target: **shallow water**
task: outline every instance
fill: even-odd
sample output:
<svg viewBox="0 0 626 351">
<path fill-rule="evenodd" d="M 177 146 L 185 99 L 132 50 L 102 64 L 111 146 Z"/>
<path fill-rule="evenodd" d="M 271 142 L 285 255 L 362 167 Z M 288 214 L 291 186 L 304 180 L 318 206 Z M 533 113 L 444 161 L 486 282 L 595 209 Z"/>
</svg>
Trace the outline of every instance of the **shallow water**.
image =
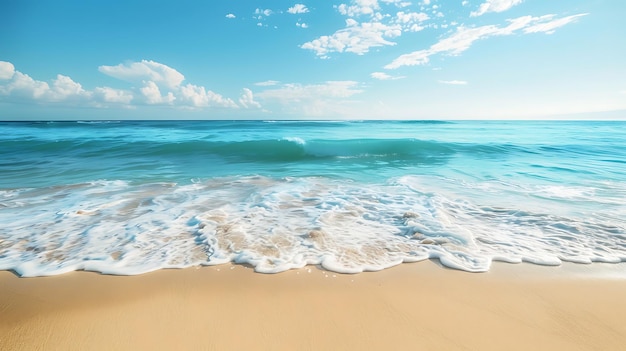
<svg viewBox="0 0 626 351">
<path fill-rule="evenodd" d="M 81 269 L 113 274 L 138 274 L 154 270 L 233 262 L 252 264 L 258 272 L 273 273 L 312 264 L 337 272 L 351 273 L 384 269 L 401 263 L 437 258 L 448 267 L 475 272 L 488 271 L 493 260 L 558 266 L 562 262 L 626 262 L 626 122 L 414 122 L 364 121 L 342 122 L 226 121 L 154 121 L 150 122 L 0 122 L 0 268 L 26 276 L 52 275 Z"/>
</svg>

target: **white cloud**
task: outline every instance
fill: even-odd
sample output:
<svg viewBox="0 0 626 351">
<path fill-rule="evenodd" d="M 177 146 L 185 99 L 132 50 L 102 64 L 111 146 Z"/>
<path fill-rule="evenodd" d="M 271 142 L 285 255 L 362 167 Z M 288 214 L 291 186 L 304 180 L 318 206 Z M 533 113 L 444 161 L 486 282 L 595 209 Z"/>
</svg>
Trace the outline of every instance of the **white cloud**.
<svg viewBox="0 0 626 351">
<path fill-rule="evenodd" d="M 53 101 L 57 101 L 69 99 L 74 98 L 84 98 L 88 97 L 91 93 L 86 91 L 82 88 L 81 84 L 73 81 L 70 77 L 58 74 L 56 80 L 53 80 L 52 87 L 49 92 L 50 99 Z"/>
<path fill-rule="evenodd" d="M 430 19 L 426 13 L 418 12 L 405 12 L 401 11 L 397 12 L 396 16 L 392 23 L 396 23 L 402 26 L 402 31 L 415 32 L 425 29 L 421 24 L 421 23 Z"/>
<path fill-rule="evenodd" d="M 293 14 L 300 14 L 309 12 L 309 9 L 303 4 L 295 4 L 294 6 L 289 8 L 287 11 L 288 13 Z"/>
<path fill-rule="evenodd" d="M 308 24 L 304 23 L 301 23 L 299 22 L 295 24 L 297 25 L 295 26 L 306 29 L 307 27 L 308 29 Z"/>
<path fill-rule="evenodd" d="M 458 55 L 471 47 L 474 42 L 483 39 L 494 36 L 500 36 L 511 35 L 521 30 L 525 33 L 533 33 L 540 32 L 551 33 L 557 28 L 569 23 L 573 22 L 578 18 L 587 14 L 579 14 L 558 19 L 553 19 L 555 15 L 548 15 L 539 17 L 525 16 L 510 20 L 508 20 L 509 24 L 505 27 L 501 27 L 494 25 L 488 25 L 470 28 L 466 27 L 458 27 L 455 33 L 450 36 L 439 41 L 427 49 L 415 51 L 411 53 L 402 55 L 397 58 L 389 64 L 384 67 L 387 69 L 395 69 L 403 66 L 422 65 L 428 63 L 430 56 L 441 53 L 452 55 Z"/>
<path fill-rule="evenodd" d="M 383 12 L 378 0 L 354 0 L 347 4 L 341 4 L 335 7 L 339 13 L 348 17 L 345 22 L 345 27 L 336 31 L 332 34 L 321 36 L 300 46 L 301 48 L 314 51 L 320 58 L 328 58 L 330 53 L 335 52 L 339 53 L 350 52 L 360 55 L 367 53 L 373 47 L 390 46 L 397 45 L 391 39 L 401 36 L 403 32 L 416 32 L 424 29 L 423 22 L 429 19 L 428 15 L 422 12 L 400 11 L 393 15 Z M 402 8 L 412 4 L 399 0 L 381 0 L 381 3 Z M 360 21 L 361 16 L 366 16 L 367 21 Z"/>
<path fill-rule="evenodd" d="M 13 64 L 9 62 L 4 61 L 0 61 L 0 80 L 7 80 L 12 78 L 15 72 L 15 69 Z"/>
<path fill-rule="evenodd" d="M 183 75 L 176 70 L 166 65 L 149 60 L 143 60 L 140 62 L 133 62 L 122 64 L 115 66 L 101 66 L 98 68 L 100 72 L 118 79 L 134 83 L 146 81 L 151 81 L 162 87 L 166 87 L 171 89 L 179 86 L 185 78 Z"/>
<path fill-rule="evenodd" d="M 404 76 L 392 76 L 386 73 L 382 72 L 372 72 L 370 76 L 375 79 L 382 80 L 395 80 L 405 78 Z"/>
<path fill-rule="evenodd" d="M 400 25 L 388 25 L 378 22 L 373 22 L 359 23 L 349 18 L 346 22 L 346 28 L 337 31 L 333 34 L 329 36 L 322 36 L 309 42 L 302 44 L 300 48 L 312 50 L 319 56 L 325 58 L 332 52 L 351 52 L 360 55 L 368 52 L 371 47 L 376 47 L 388 45 L 395 45 L 396 43 L 387 40 L 384 38 L 393 38 L 401 35 L 402 29 Z"/>
<path fill-rule="evenodd" d="M 578 18 L 588 14 L 577 14 L 579 15 L 574 15 L 553 20 L 547 22 L 539 23 L 523 29 L 524 33 L 534 33 L 543 32 L 548 34 L 552 34 L 558 28 L 570 23 L 574 21 Z M 555 15 L 549 15 L 550 20 Z"/>
<path fill-rule="evenodd" d="M 10 97 L 10 101 L 25 100 L 42 103 L 57 103 L 64 102 L 76 106 L 108 107 L 110 105 L 131 107 L 131 104 L 165 105 L 185 107 L 220 107 L 235 108 L 239 107 L 235 102 L 201 86 L 191 84 L 181 85 L 185 77 L 174 69 L 156 62 L 144 60 L 140 62 L 133 62 L 112 66 L 99 66 L 100 71 L 111 76 L 122 80 L 141 83 L 141 85 L 130 90 L 124 90 L 107 87 L 97 87 L 92 91 L 85 90 L 80 83 L 73 81 L 70 77 L 60 74 L 49 83 L 36 80 L 27 75 L 15 70 L 11 63 L 0 63 L 0 74 L 4 77 L 8 77 L 0 85 L 0 96 Z M 250 95 L 248 100 L 243 100 L 250 106 L 257 104 Z"/>
<path fill-rule="evenodd" d="M 263 9 L 257 8 L 254 13 L 258 16 L 260 16 L 262 15 L 267 17 L 271 15 L 273 12 L 272 10 L 268 9 Z"/>
<path fill-rule="evenodd" d="M 478 10 L 470 13 L 470 17 L 475 17 L 480 16 L 486 13 L 493 12 L 503 12 L 519 4 L 524 0 L 487 0 L 480 5 Z"/>
<path fill-rule="evenodd" d="M 346 15 L 352 17 L 363 15 L 374 15 L 376 11 L 380 9 L 380 7 L 377 0 L 354 0 L 350 3 L 353 5 L 340 4 L 337 9 L 342 15 Z"/>
<path fill-rule="evenodd" d="M 147 81 L 144 86 L 139 90 L 144 97 L 147 104 L 172 104 L 176 98 L 174 96 L 172 92 L 169 92 L 165 95 L 161 95 L 160 89 L 155 82 L 151 81 Z"/>
<path fill-rule="evenodd" d="M 224 17 L 231 19 L 237 18 L 236 17 L 234 14 L 230 13 L 228 14 Z"/>
<path fill-rule="evenodd" d="M 345 98 L 361 92 L 363 90 L 354 89 L 358 87 L 358 82 L 352 81 L 329 81 L 322 84 L 305 85 L 297 84 L 285 84 L 279 88 L 264 90 L 256 95 L 265 99 L 290 100 L 302 100 L 322 98 Z"/>
<path fill-rule="evenodd" d="M 274 86 L 280 83 L 279 81 L 271 80 L 266 80 L 268 81 L 258 82 L 254 84 L 257 86 Z"/>
<path fill-rule="evenodd" d="M 85 100 L 90 99 L 91 93 L 83 89 L 80 83 L 74 82 L 70 77 L 59 74 L 53 81 L 51 86 L 46 82 L 36 80 L 27 75 L 15 70 L 13 65 L 8 63 L 13 69 L 13 73 L 8 83 L 0 86 L 0 95 L 8 96 L 20 99 L 33 100 L 41 102 L 78 101 Z"/>
<path fill-rule="evenodd" d="M 209 90 L 206 90 L 205 87 L 191 84 L 187 84 L 181 87 L 179 96 L 182 104 L 193 107 L 206 107 L 210 106 L 229 107 L 234 108 L 238 107 L 231 99 L 225 98 L 221 95 Z"/>
<path fill-rule="evenodd" d="M 439 83 L 449 85 L 467 85 L 468 83 L 467 81 L 459 80 L 448 80 L 450 81 L 443 80 L 439 80 Z"/>
<path fill-rule="evenodd" d="M 411 6 L 412 5 L 411 2 L 407 2 L 402 0 L 382 0 L 380 1 L 386 4 L 393 4 L 400 8 L 403 7 Z"/>
<path fill-rule="evenodd" d="M 258 102 L 254 100 L 254 98 L 253 94 L 251 90 L 247 88 L 244 88 L 243 91 L 242 95 L 239 100 L 239 104 L 245 108 L 261 108 L 261 104 Z"/>
<path fill-rule="evenodd" d="M 108 87 L 98 87 L 94 89 L 94 96 L 97 100 L 108 103 L 121 104 L 129 104 L 134 99 L 132 92 L 124 90 L 116 89 Z"/>
<path fill-rule="evenodd" d="M 50 90 L 48 83 L 35 80 L 29 76 L 18 71 L 14 71 L 10 82 L 6 85 L 0 86 L 0 94 L 19 98 L 36 99 L 44 98 Z"/>
<path fill-rule="evenodd" d="M 396 13 L 397 21 L 399 23 L 407 24 L 409 23 L 420 22 L 425 21 L 429 19 L 429 17 L 426 13 L 410 12 L 406 13 L 402 11 Z"/>
</svg>

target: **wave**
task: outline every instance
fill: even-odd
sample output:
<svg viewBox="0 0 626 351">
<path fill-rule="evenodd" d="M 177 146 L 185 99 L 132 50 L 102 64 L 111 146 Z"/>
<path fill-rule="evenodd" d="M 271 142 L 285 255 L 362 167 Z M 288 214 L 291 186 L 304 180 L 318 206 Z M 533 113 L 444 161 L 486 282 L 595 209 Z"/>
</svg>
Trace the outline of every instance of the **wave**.
<svg viewBox="0 0 626 351">
<path fill-rule="evenodd" d="M 115 156 L 141 157 L 150 156 L 156 157 L 195 156 L 202 155 L 260 162 L 290 162 L 309 159 L 329 159 L 344 158 L 365 159 L 376 158 L 405 160 L 416 159 L 424 160 L 448 157 L 456 153 L 465 153 L 477 155 L 500 155 L 521 150 L 522 148 L 510 145 L 467 144 L 431 141 L 415 139 L 353 139 L 341 140 L 319 139 L 307 140 L 297 137 L 285 137 L 281 139 L 233 141 L 194 140 L 178 142 L 160 141 L 126 141 L 122 139 L 84 139 L 80 138 L 59 140 L 0 140 L 0 149 L 7 153 L 17 150 L 24 155 L 29 153 L 74 156 Z"/>
</svg>

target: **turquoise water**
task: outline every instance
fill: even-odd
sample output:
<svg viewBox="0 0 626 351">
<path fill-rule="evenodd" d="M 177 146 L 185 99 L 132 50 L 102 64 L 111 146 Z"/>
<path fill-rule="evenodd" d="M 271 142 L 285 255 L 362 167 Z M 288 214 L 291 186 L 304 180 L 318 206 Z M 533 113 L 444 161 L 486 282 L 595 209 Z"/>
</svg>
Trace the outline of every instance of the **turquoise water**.
<svg viewBox="0 0 626 351">
<path fill-rule="evenodd" d="M 353 121 L 349 122 L 227 121 L 144 121 L 138 122 L 0 122 L 0 268 L 26 276 L 52 275 L 82 269 L 111 274 L 138 274 L 158 269 L 220 264 L 230 262 L 252 264 L 258 272 L 274 273 L 311 264 L 343 273 L 380 270 L 397 264 L 435 258 L 447 267 L 475 272 L 487 271 L 493 261 L 526 262 L 556 266 L 564 262 L 626 262 L 626 122 Z"/>
</svg>

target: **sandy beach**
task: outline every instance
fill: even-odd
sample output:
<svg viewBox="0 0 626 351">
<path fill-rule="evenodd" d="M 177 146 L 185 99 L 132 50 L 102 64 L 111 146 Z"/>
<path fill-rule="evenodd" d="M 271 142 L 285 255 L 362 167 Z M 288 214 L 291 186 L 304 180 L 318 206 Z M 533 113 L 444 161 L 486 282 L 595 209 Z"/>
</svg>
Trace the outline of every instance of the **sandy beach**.
<svg viewBox="0 0 626 351">
<path fill-rule="evenodd" d="M 626 282 L 623 265 L 542 267 L 531 265 L 495 264 L 489 273 L 473 274 L 439 267 L 435 261 L 398 266 L 381 272 L 345 275 L 320 270 L 313 267 L 272 275 L 259 274 L 244 266 L 232 265 L 161 271 L 137 276 L 110 276 L 87 272 L 76 272 L 53 277 L 19 278 L 7 271 L 0 272 L 0 350 L 360 350 L 618 350 L 622 350 L 626 342 Z"/>
</svg>

